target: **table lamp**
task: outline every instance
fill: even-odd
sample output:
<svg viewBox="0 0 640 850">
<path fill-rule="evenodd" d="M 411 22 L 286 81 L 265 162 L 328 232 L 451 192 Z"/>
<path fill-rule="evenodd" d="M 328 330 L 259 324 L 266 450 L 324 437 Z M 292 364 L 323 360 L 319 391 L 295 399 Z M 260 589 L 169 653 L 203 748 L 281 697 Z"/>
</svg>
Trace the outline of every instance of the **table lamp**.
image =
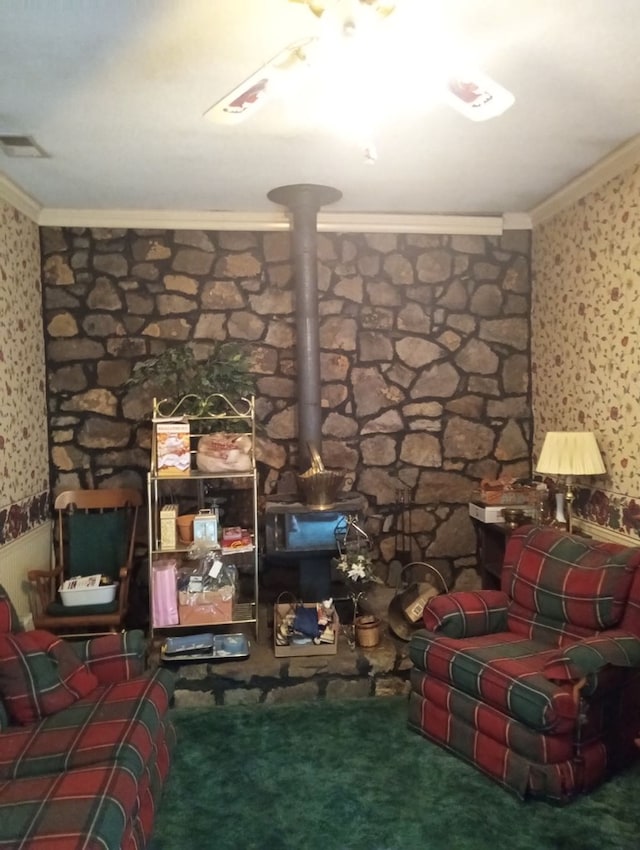
<svg viewBox="0 0 640 850">
<path fill-rule="evenodd" d="M 569 432 L 550 432 L 546 434 L 536 469 L 536 473 L 562 476 L 566 477 L 566 492 L 565 499 L 567 507 L 566 527 L 568 532 L 572 533 L 572 505 L 574 498 L 572 487 L 574 477 L 581 475 L 600 475 L 606 471 L 594 434 L 590 432 Z M 563 521 L 562 502 L 558 501 L 556 520 Z"/>
</svg>

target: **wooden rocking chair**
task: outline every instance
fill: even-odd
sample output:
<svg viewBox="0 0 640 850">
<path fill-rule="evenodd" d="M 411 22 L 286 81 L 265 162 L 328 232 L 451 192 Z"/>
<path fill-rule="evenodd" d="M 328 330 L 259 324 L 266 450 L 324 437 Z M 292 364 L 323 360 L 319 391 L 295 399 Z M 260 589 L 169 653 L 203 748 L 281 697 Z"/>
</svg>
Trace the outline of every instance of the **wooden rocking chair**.
<svg viewBox="0 0 640 850">
<path fill-rule="evenodd" d="M 142 501 L 141 493 L 135 489 L 112 488 L 93 490 L 68 490 L 57 496 L 54 505 L 56 516 L 56 564 L 52 570 L 30 570 L 27 575 L 30 586 L 30 598 L 34 627 L 57 633 L 79 634 L 124 630 L 128 604 L 129 581 L 133 560 L 138 511 Z M 117 584 L 116 597 L 112 602 L 93 605 L 64 606 L 58 591 L 64 579 L 95 574 L 104 575 Z"/>
</svg>

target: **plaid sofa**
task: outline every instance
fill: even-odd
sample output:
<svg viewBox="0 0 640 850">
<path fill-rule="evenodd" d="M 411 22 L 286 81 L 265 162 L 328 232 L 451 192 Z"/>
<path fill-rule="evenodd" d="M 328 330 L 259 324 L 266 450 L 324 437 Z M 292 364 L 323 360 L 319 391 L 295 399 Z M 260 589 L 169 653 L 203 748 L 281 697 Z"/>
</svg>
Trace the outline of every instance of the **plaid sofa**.
<svg viewBox="0 0 640 850">
<path fill-rule="evenodd" d="M 640 727 L 640 548 L 595 541 L 551 528 L 526 526 L 514 531 L 507 545 L 499 590 L 456 592 L 431 599 L 423 612 L 424 627 L 413 634 L 408 650 L 412 659 L 409 727 L 462 757 L 520 796 L 564 803 L 589 790 L 631 761 L 638 752 L 632 743 Z"/>
<path fill-rule="evenodd" d="M 174 680 L 166 670 L 145 671 L 145 639 L 141 631 L 104 635 L 71 645 L 45 632 L 22 632 L 10 602 L 0 585 L 0 849 L 29 850 L 143 850 L 152 832 L 155 809 L 169 766 L 175 734 L 167 716 Z"/>
</svg>

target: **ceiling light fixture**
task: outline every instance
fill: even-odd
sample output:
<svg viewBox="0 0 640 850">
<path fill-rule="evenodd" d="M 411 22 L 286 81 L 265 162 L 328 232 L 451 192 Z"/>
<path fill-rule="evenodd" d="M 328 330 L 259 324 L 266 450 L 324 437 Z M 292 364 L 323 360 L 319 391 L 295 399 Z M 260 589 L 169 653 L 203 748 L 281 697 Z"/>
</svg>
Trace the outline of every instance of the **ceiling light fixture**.
<svg viewBox="0 0 640 850">
<path fill-rule="evenodd" d="M 232 125 L 247 119 L 273 98 L 287 101 L 287 107 L 298 122 L 331 129 L 346 138 L 355 139 L 368 164 L 376 162 L 375 139 L 381 123 L 391 125 L 396 114 L 424 112 L 443 101 L 467 118 L 477 122 L 500 116 L 516 100 L 511 93 L 486 75 L 466 66 L 471 63 L 456 58 L 443 27 L 434 26 L 425 43 L 417 41 L 415 15 L 404 14 L 401 0 L 289 0 L 307 7 L 318 20 L 314 32 L 287 46 L 207 110 L 205 116 L 218 124 Z M 297 96 L 296 91 L 304 85 L 308 88 L 305 95 Z"/>
</svg>

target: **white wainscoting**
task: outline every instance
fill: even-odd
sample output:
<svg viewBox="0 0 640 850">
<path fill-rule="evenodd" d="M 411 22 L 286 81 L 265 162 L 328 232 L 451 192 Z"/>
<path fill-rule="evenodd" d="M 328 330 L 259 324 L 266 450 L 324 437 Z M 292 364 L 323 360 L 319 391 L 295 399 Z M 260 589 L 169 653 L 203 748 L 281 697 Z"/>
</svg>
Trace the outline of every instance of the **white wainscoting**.
<svg viewBox="0 0 640 850">
<path fill-rule="evenodd" d="M 0 547 L 0 582 L 8 593 L 20 618 L 24 621 L 28 620 L 30 613 L 28 597 L 25 586 L 26 580 L 26 574 L 29 569 L 48 569 L 51 562 L 52 527 L 51 522 L 46 522 L 36 528 L 24 534 L 17 539 Z"/>
</svg>

